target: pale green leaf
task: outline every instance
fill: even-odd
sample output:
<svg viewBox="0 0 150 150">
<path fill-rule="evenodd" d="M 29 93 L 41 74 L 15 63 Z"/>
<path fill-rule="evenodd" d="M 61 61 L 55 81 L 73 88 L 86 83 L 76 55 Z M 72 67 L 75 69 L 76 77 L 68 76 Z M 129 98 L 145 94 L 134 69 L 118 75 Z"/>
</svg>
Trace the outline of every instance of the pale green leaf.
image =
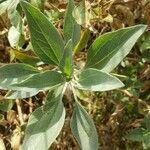
<svg viewBox="0 0 150 150">
<path fill-rule="evenodd" d="M 9 13 L 13 13 L 16 9 L 18 4 L 19 4 L 20 0 L 8 0 L 9 4 L 7 10 Z"/>
<path fill-rule="evenodd" d="M 6 10 L 9 14 L 14 12 L 15 11 L 20 0 L 2 0 L 0 3 L 0 15 L 6 12 Z"/>
<path fill-rule="evenodd" d="M 30 66 L 25 64 L 7 64 L 9 65 L 5 65 L 1 67 L 0 68 L 0 89 L 12 89 L 14 88 L 10 85 L 18 83 L 35 74 L 39 73 L 39 71 L 33 67 Z"/>
<path fill-rule="evenodd" d="M 95 126 L 91 118 L 90 117 L 81 105 L 77 102 L 76 101 L 75 107 L 73 113 L 73 115 L 71 119 L 71 130 L 78 143 L 79 144 L 81 149 L 84 150 L 97 150 L 98 148 L 98 138 Z"/>
<path fill-rule="evenodd" d="M 99 70 L 91 68 L 89 68 L 84 70 L 83 70 L 79 76 L 79 80 L 76 84 L 75 86 L 80 89 L 84 90 L 99 91 L 106 91 L 116 89 L 124 86 L 124 84 L 117 78 L 109 74 Z"/>
<path fill-rule="evenodd" d="M 22 0 L 21 5 L 23 8 L 26 15 L 29 28 L 31 36 L 31 42 L 34 50 L 41 59 L 43 62 L 51 64 L 59 65 L 59 63 L 63 53 L 64 45 L 63 40 L 61 36 L 51 22 L 47 19 L 45 15 L 41 13 L 38 9 L 34 7 L 30 4 L 27 2 L 23 1 Z"/>
<path fill-rule="evenodd" d="M 17 84 L 13 84 L 12 86 L 18 88 L 19 91 L 19 87 L 22 91 L 29 91 L 30 88 L 32 90 L 35 89 L 39 90 L 46 89 L 44 90 L 48 89 L 53 88 L 62 84 L 65 82 L 63 76 L 59 73 L 55 71 L 47 71 L 42 73 L 36 74 L 28 78 L 22 82 L 21 82 Z"/>
<path fill-rule="evenodd" d="M 25 135 L 24 144 L 23 142 L 22 150 L 48 150 L 48 149 L 52 143 L 53 143 L 60 132 L 63 126 L 65 118 L 65 110 L 62 102 L 60 98 L 59 101 L 50 101 L 50 102 L 45 104 L 44 106 L 40 107 L 33 112 L 29 119 Z M 59 97 L 62 98 L 62 96 Z"/>
<path fill-rule="evenodd" d="M 95 40 L 91 46 L 88 51 L 87 57 L 86 68 L 96 68 L 101 70 L 105 72 L 111 72 L 123 59 L 130 51 L 136 42 L 137 40 L 142 34 L 145 31 L 146 27 L 145 25 L 138 25 L 136 26 L 130 27 L 118 30 L 118 31 L 107 33 L 99 37 Z"/>
<path fill-rule="evenodd" d="M 58 87 L 51 90 L 49 90 L 49 92 L 47 96 L 46 103 L 53 102 L 54 101 L 58 101 L 59 100 L 61 95 L 60 94 L 64 95 L 63 94 L 64 90 L 63 90 L 65 86 L 65 85 L 65 84 Z"/>
<path fill-rule="evenodd" d="M 6 12 L 8 5 L 9 4 L 8 1 L 5 1 L 1 3 L 0 6 L 0 15 L 1 15 Z"/>
<path fill-rule="evenodd" d="M 146 132 L 148 133 L 144 134 L 143 139 L 143 145 L 144 149 L 149 150 L 150 146 L 150 132 Z"/>
<path fill-rule="evenodd" d="M 78 24 L 82 25 L 87 28 L 88 28 L 90 24 L 91 14 L 89 10 L 90 10 L 91 6 L 89 2 L 84 0 L 82 0 L 79 4 L 79 5 L 75 7 L 72 14 Z"/>
<path fill-rule="evenodd" d="M 127 137 L 128 140 L 142 142 L 143 140 L 143 136 L 146 132 L 146 130 L 142 128 L 137 128 L 135 129 L 128 134 Z"/>
<path fill-rule="evenodd" d="M 23 23 L 22 18 L 17 10 L 15 10 L 11 13 L 8 13 L 8 16 L 10 20 L 12 26 L 14 26 L 18 31 L 19 32 L 21 33 L 19 34 L 24 34 L 23 27 Z"/>
<path fill-rule="evenodd" d="M 8 34 L 8 40 L 10 44 L 10 46 L 14 48 L 15 46 L 16 48 L 19 42 L 20 36 L 20 32 L 13 26 L 11 27 L 10 28 Z"/>
<path fill-rule="evenodd" d="M 68 0 L 68 4 L 66 12 L 64 21 L 64 25 L 63 30 L 64 36 L 66 43 L 71 39 L 72 39 L 73 47 L 76 45 L 80 38 L 80 29 L 81 31 L 80 25 L 77 24 L 73 16 L 72 15 L 73 10 L 74 8 L 74 4 L 73 0 Z"/>
<path fill-rule="evenodd" d="M 9 91 L 5 96 L 6 99 L 19 99 L 28 98 L 36 95 L 40 92 L 38 91 L 40 90 L 34 89 L 30 90 L 28 92 L 22 91 Z"/>
<path fill-rule="evenodd" d="M 73 63 L 72 48 L 72 40 L 69 40 L 64 49 L 64 53 L 61 61 L 60 62 L 60 68 L 63 73 L 68 79 L 72 76 L 73 72 Z"/>
</svg>

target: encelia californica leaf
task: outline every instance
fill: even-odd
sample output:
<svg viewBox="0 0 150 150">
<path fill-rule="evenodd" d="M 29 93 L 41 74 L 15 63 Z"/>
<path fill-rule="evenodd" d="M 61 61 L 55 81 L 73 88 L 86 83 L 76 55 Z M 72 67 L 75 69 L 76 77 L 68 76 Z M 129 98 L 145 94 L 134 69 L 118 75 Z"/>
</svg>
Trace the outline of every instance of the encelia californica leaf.
<svg viewBox="0 0 150 150">
<path fill-rule="evenodd" d="M 42 73 L 36 74 L 30 77 L 22 82 L 17 84 L 13 84 L 12 86 L 14 87 L 18 87 L 19 88 L 23 91 L 29 91 L 30 88 L 31 90 L 34 89 L 40 90 L 45 89 L 45 90 L 48 89 L 53 88 L 60 85 L 64 83 L 65 81 L 62 75 L 59 73 L 55 71 L 47 71 Z"/>
<path fill-rule="evenodd" d="M 97 150 L 98 148 L 98 138 L 95 126 L 91 118 L 90 117 L 81 105 L 77 102 L 75 104 L 74 112 L 73 110 L 73 115 L 71 119 L 71 130 L 77 141 L 82 150 Z"/>
<path fill-rule="evenodd" d="M 62 91 L 60 91 L 59 95 L 56 97 L 57 101 L 53 96 L 53 100 L 47 100 L 47 101 L 44 106 L 40 107 L 33 112 L 29 119 L 26 131 L 25 136 L 24 142 L 22 148 L 24 150 L 47 150 L 50 146 L 53 143 L 60 132 L 63 126 L 65 118 L 65 109 L 62 100 Z M 47 99 L 52 98 L 51 96 L 48 96 Z"/>
<path fill-rule="evenodd" d="M 73 45 L 73 49 L 74 47 L 78 42 L 80 38 L 80 34 L 81 28 L 79 24 L 76 23 L 78 22 L 76 22 L 74 17 L 73 17 L 72 13 L 74 9 L 74 4 L 73 0 L 68 0 L 68 3 L 66 12 L 65 16 L 63 29 L 64 37 L 66 44 L 71 38 L 72 40 Z"/>
<path fill-rule="evenodd" d="M 118 88 L 125 86 L 124 85 L 119 79 L 109 74 L 99 70 L 97 69 L 90 68 L 83 70 L 79 76 L 79 79 L 76 85 L 75 86 L 80 89 L 84 90 L 97 91 L 105 91 L 112 90 Z"/>
<path fill-rule="evenodd" d="M 59 63 L 63 53 L 64 45 L 63 40 L 61 36 L 53 25 L 43 13 L 42 13 L 36 8 L 27 2 L 25 1 L 21 1 L 21 5 L 26 15 L 29 28 L 31 36 L 31 41 L 33 48 L 36 53 L 41 59 L 42 61 L 46 63 L 51 64 L 59 65 Z"/>
<path fill-rule="evenodd" d="M 105 72 L 111 72 L 123 59 L 130 51 L 139 37 L 140 37 L 145 30 L 146 29 L 146 25 L 137 25 L 135 26 L 117 30 L 113 32 L 107 33 L 97 38 L 90 47 L 88 51 L 87 58 L 87 60 L 85 68 L 96 68 L 101 70 Z"/>
<path fill-rule="evenodd" d="M 1 67 L 0 68 L 0 89 L 6 89 L 10 90 L 12 89 L 16 90 L 16 87 L 13 88 L 12 84 L 20 83 L 21 82 L 35 74 L 37 74 L 40 72 L 37 69 L 31 66 L 26 64 L 21 64 L 22 63 L 18 64 L 11 64 L 5 65 Z"/>
</svg>

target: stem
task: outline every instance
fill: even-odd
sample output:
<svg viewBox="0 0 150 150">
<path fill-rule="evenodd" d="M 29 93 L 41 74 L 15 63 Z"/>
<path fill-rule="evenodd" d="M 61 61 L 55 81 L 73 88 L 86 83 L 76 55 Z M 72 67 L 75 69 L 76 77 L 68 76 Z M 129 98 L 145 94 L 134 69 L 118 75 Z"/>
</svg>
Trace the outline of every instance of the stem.
<svg viewBox="0 0 150 150">
<path fill-rule="evenodd" d="M 78 99 L 75 93 L 75 89 L 73 85 L 71 84 L 70 84 L 73 94 L 73 95 L 75 102 L 78 102 Z"/>
<path fill-rule="evenodd" d="M 21 101 L 20 103 L 19 99 L 16 99 L 16 103 L 17 107 L 18 115 L 20 123 L 22 126 L 24 124 L 23 113 L 22 115 L 21 105 Z"/>
</svg>

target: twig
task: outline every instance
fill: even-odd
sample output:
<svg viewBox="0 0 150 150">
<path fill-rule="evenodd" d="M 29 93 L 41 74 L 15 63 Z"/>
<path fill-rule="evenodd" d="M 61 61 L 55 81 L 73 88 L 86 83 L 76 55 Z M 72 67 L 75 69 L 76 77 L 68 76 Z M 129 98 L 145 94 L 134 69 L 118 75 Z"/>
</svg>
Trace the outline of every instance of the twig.
<svg viewBox="0 0 150 150">
<path fill-rule="evenodd" d="M 17 107 L 18 115 L 20 123 L 22 126 L 24 124 L 23 113 L 22 115 L 21 105 L 21 101 L 20 103 L 19 99 L 16 99 L 16 103 Z"/>
</svg>

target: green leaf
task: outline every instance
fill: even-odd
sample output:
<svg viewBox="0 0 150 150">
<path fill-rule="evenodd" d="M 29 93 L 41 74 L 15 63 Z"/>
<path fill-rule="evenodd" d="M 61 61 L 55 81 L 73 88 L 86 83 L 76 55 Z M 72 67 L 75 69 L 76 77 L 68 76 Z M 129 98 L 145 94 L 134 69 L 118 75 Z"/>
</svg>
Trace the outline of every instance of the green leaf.
<svg viewBox="0 0 150 150">
<path fill-rule="evenodd" d="M 98 148 L 98 138 L 95 126 L 92 120 L 85 110 L 83 108 L 78 102 L 76 102 L 75 107 L 73 113 L 73 115 L 71 119 L 71 130 L 73 134 L 81 148 L 81 149 L 86 150 L 97 150 Z"/>
<path fill-rule="evenodd" d="M 89 39 L 90 35 L 90 30 L 88 28 L 84 30 L 81 35 L 80 39 L 78 43 L 75 47 L 74 49 L 74 53 L 77 53 L 83 49 L 84 49 Z"/>
<path fill-rule="evenodd" d="M 13 100 L 7 100 L 5 99 L 4 101 L 0 102 L 0 110 L 5 112 L 11 110 L 11 109 L 13 106 L 15 101 Z"/>
<path fill-rule="evenodd" d="M 42 61 L 37 57 L 32 56 L 28 55 L 24 52 L 19 51 L 17 50 L 13 50 L 14 53 L 16 58 L 23 63 L 25 63 L 33 66 L 37 66 L 38 63 Z"/>
<path fill-rule="evenodd" d="M 142 53 L 142 58 L 146 61 L 150 61 L 150 33 L 148 32 L 146 32 L 142 37 L 140 42 L 139 43 L 140 52 Z"/>
<path fill-rule="evenodd" d="M 118 88 L 125 86 L 124 85 L 119 79 L 111 75 L 96 69 L 90 68 L 83 70 L 80 75 L 79 77 L 79 81 L 78 82 L 75 86 L 80 89 L 84 90 L 99 91 L 105 91 L 112 90 Z"/>
<path fill-rule="evenodd" d="M 77 24 L 73 16 L 72 15 L 73 10 L 74 8 L 74 4 L 73 0 L 68 0 L 68 4 L 65 16 L 64 23 L 63 31 L 64 35 L 64 40 L 65 38 L 66 43 L 71 39 L 72 39 L 73 47 L 76 45 L 80 38 L 80 32 L 81 30 L 80 25 Z"/>
<path fill-rule="evenodd" d="M 140 46 L 140 50 L 141 52 L 147 49 L 150 49 L 150 33 L 148 32 L 149 33 L 145 33 L 143 36 L 143 40 L 141 41 L 143 41 L 141 45 Z"/>
<path fill-rule="evenodd" d="M 10 91 L 5 95 L 5 99 L 19 99 L 28 98 L 36 95 L 40 92 L 38 91 L 40 90 L 34 89 L 27 92 L 23 91 Z"/>
<path fill-rule="evenodd" d="M 42 73 L 36 74 L 34 75 L 25 80 L 24 81 L 17 84 L 13 84 L 12 86 L 18 88 L 19 91 L 19 87 L 22 91 L 29 91 L 30 88 L 31 90 L 35 89 L 39 90 L 46 89 L 44 90 L 48 89 L 53 88 L 62 84 L 65 82 L 63 76 L 59 73 L 55 71 L 47 71 Z"/>
<path fill-rule="evenodd" d="M 56 101 L 54 100 L 50 101 L 50 102 L 45 104 L 44 106 L 40 107 L 33 112 L 29 119 L 26 131 L 25 136 L 24 142 L 22 148 L 24 150 L 47 150 L 49 147 L 55 140 L 62 128 L 64 123 L 65 117 L 65 109 L 61 100 L 62 98 L 62 96 L 60 96 L 60 99 Z M 60 94 L 62 94 L 61 92 Z"/>
<path fill-rule="evenodd" d="M 150 112 L 149 112 L 144 119 L 145 124 L 147 129 L 150 131 Z"/>
<path fill-rule="evenodd" d="M 39 73 L 39 71 L 33 67 L 30 66 L 25 64 L 8 64 L 10 65 L 5 65 L 1 67 L 0 68 L 0 89 L 12 89 L 14 88 L 10 85 L 17 83 L 18 83 L 35 74 Z"/>
<path fill-rule="evenodd" d="M 47 19 L 45 15 L 41 13 L 38 9 L 34 7 L 30 4 L 27 2 L 23 1 L 22 0 L 21 5 L 23 8 L 26 15 L 29 28 L 31 36 L 31 42 L 34 50 L 43 62 L 51 64 L 59 65 L 59 63 L 63 53 L 64 45 L 63 40 L 61 36 L 51 22 Z"/>
<path fill-rule="evenodd" d="M 64 90 L 63 90 L 65 86 L 65 85 L 66 84 L 62 85 L 54 89 L 50 90 L 49 91 L 49 92 L 47 96 L 46 103 L 52 102 L 55 101 L 59 101 L 61 95 L 60 94 L 64 95 L 63 94 Z"/>
<path fill-rule="evenodd" d="M 87 57 L 86 68 L 96 68 L 101 70 L 105 72 L 111 72 L 123 59 L 130 51 L 139 37 L 141 36 L 144 31 L 145 31 L 146 27 L 145 25 L 138 25 L 136 26 L 135 26 L 118 30 L 118 31 L 107 33 L 99 37 L 95 40 L 91 46 L 88 51 Z"/>
<path fill-rule="evenodd" d="M 16 10 L 14 10 L 14 11 L 10 13 L 11 12 L 8 12 L 8 16 L 10 20 L 11 24 L 13 27 L 14 28 L 15 26 L 16 33 L 18 31 L 20 35 L 18 40 L 19 40 L 17 44 L 21 47 L 22 47 L 25 42 L 24 31 L 23 21 L 20 13 Z"/>
<path fill-rule="evenodd" d="M 6 12 L 6 10 L 9 14 L 14 12 L 15 11 L 20 0 L 3 0 L 1 1 L 0 2 L 0 15 Z"/>
<path fill-rule="evenodd" d="M 143 136 L 145 132 L 146 134 L 146 130 L 142 128 L 137 128 L 132 131 L 126 136 L 128 140 L 142 142 L 143 140 Z"/>
<path fill-rule="evenodd" d="M 60 62 L 60 68 L 62 72 L 66 75 L 67 79 L 68 79 L 72 76 L 73 72 L 73 63 L 72 48 L 72 40 L 69 40 L 64 49 L 64 53 L 61 61 Z"/>
<path fill-rule="evenodd" d="M 146 132 L 148 133 L 144 134 L 143 139 L 143 145 L 144 149 L 148 149 L 147 150 L 150 148 L 150 132 Z"/>
</svg>

